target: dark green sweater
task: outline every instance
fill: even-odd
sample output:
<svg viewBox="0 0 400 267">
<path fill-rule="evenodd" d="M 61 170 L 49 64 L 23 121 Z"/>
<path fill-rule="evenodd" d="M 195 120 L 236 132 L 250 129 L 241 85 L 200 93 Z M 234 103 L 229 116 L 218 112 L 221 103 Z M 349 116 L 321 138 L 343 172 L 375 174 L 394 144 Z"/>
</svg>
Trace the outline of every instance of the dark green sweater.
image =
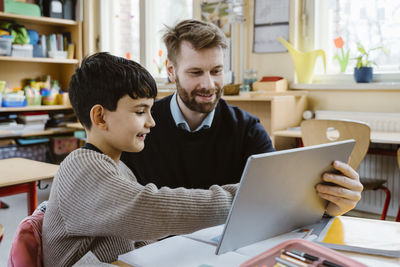
<svg viewBox="0 0 400 267">
<path fill-rule="evenodd" d="M 247 159 L 250 155 L 274 151 L 270 138 L 257 118 L 237 107 L 231 106 L 221 99 L 217 105 L 211 128 L 193 132 L 188 132 L 176 126 L 170 111 L 171 95 L 156 102 L 153 108 L 153 115 L 156 125 L 147 136 L 144 151 L 137 153 L 123 153 L 122 160 L 135 174 L 140 184 L 155 183 L 158 187 L 165 186 L 173 188 L 177 187 L 196 188 L 207 188 L 214 184 L 222 185 L 239 182 Z"/>
</svg>

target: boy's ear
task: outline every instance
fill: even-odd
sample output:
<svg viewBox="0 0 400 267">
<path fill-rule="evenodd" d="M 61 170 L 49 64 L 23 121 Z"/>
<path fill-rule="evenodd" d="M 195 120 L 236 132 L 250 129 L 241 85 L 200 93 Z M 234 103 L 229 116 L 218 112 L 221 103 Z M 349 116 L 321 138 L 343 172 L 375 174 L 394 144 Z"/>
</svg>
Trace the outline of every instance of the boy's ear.
<svg viewBox="0 0 400 267">
<path fill-rule="evenodd" d="M 166 67 L 169 78 L 171 82 L 175 82 L 176 80 L 175 72 L 176 70 L 171 60 L 167 59 L 167 62 Z"/>
<path fill-rule="evenodd" d="M 92 124 L 99 128 L 103 130 L 107 130 L 107 126 L 105 118 L 105 111 L 104 107 L 98 104 L 97 104 L 93 106 L 90 111 L 90 116 Z"/>
</svg>

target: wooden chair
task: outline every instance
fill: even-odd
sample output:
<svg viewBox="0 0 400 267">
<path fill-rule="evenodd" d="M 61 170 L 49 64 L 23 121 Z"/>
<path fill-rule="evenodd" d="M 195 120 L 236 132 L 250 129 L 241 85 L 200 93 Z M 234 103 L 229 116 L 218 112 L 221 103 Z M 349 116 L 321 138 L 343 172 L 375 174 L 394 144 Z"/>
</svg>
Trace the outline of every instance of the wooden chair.
<svg viewBox="0 0 400 267">
<path fill-rule="evenodd" d="M 308 146 L 349 139 L 354 139 L 356 143 L 349 159 L 348 163 L 353 169 L 358 170 L 359 167 L 365 156 L 368 151 L 370 140 L 370 127 L 365 123 L 356 121 L 338 120 L 306 120 L 301 123 L 302 139 L 304 146 Z M 390 192 L 387 187 L 382 185 L 387 181 L 383 179 L 370 179 L 360 178 L 360 181 L 364 187 L 364 191 L 369 190 L 375 190 L 380 189 L 384 191 L 386 195 L 385 203 L 381 215 L 381 220 L 385 220 L 391 196 Z"/>
<path fill-rule="evenodd" d="M 0 244 L 3 238 L 3 227 L 0 223 Z"/>
<path fill-rule="evenodd" d="M 398 165 L 400 169 L 400 147 L 397 151 L 397 155 Z M 399 208 L 396 218 L 396 221 L 399 222 L 400 222 L 400 205 Z"/>
</svg>

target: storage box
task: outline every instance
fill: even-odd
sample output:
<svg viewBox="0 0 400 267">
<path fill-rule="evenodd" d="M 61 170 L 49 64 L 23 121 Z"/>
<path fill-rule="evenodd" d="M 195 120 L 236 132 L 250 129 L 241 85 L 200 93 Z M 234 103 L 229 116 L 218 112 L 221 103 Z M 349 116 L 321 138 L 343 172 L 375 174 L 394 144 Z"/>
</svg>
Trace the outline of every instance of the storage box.
<svg viewBox="0 0 400 267">
<path fill-rule="evenodd" d="M 20 44 L 15 44 L 13 45 L 12 46 L 12 51 L 11 56 L 14 57 L 32 58 L 33 56 L 33 45 L 29 44 L 19 45 Z"/>
<path fill-rule="evenodd" d="M 47 145 L 46 143 L 43 143 L 39 144 L 27 145 L 23 146 L 14 144 L 12 144 L 0 147 L 0 159 L 4 159 L 8 158 L 19 157 L 26 158 L 39 161 L 46 162 L 47 160 L 46 154 L 47 150 Z"/>
<path fill-rule="evenodd" d="M 66 155 L 78 148 L 78 139 L 74 137 L 53 137 L 52 140 L 52 152 L 56 155 Z"/>
<path fill-rule="evenodd" d="M 50 58 L 59 59 L 66 59 L 67 57 L 67 51 L 48 51 L 48 54 Z"/>
<path fill-rule="evenodd" d="M 9 56 L 11 55 L 12 40 L 12 36 L 6 36 L 8 35 L 0 37 L 0 55 Z"/>
<path fill-rule="evenodd" d="M 25 96 L 23 95 L 13 93 L 11 94 L 6 94 L 2 96 L 2 107 L 21 107 L 26 106 L 27 103 L 25 99 Z"/>
<path fill-rule="evenodd" d="M 63 105 L 71 106 L 71 104 L 69 98 L 69 94 L 67 93 L 59 93 L 58 95 L 57 93 L 56 100 L 56 104 Z"/>
<path fill-rule="evenodd" d="M 288 85 L 287 80 L 283 78 L 277 81 L 264 81 L 266 82 L 260 81 L 254 82 L 252 85 L 253 91 L 269 91 L 282 92 L 287 91 L 288 87 Z"/>
<path fill-rule="evenodd" d="M 24 3 L 20 1 L 6 0 L 4 0 L 4 12 L 6 13 L 10 13 L 22 15 L 33 16 L 39 17 L 41 15 L 39 6 L 35 4 L 28 3 Z"/>
</svg>

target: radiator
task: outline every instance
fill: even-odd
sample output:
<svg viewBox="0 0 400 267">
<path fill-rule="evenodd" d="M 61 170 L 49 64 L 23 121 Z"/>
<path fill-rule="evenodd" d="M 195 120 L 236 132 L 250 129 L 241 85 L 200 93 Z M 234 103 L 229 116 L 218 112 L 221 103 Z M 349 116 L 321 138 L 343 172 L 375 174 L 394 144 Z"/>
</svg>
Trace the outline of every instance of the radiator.
<svg viewBox="0 0 400 267">
<path fill-rule="evenodd" d="M 391 199 L 387 215 L 390 216 L 396 216 L 400 202 L 400 172 L 396 157 L 391 156 L 367 154 L 360 166 L 359 171 L 360 177 L 373 179 L 374 178 L 378 178 L 387 180 L 385 185 L 391 192 Z M 374 191 L 370 190 L 362 193 L 362 198 L 355 209 L 378 214 L 381 214 L 383 207 L 386 195 L 383 190 L 378 190 Z M 393 145 L 371 144 L 371 148 L 377 148 L 390 149 L 394 150 L 397 149 L 397 145 Z"/>
</svg>

